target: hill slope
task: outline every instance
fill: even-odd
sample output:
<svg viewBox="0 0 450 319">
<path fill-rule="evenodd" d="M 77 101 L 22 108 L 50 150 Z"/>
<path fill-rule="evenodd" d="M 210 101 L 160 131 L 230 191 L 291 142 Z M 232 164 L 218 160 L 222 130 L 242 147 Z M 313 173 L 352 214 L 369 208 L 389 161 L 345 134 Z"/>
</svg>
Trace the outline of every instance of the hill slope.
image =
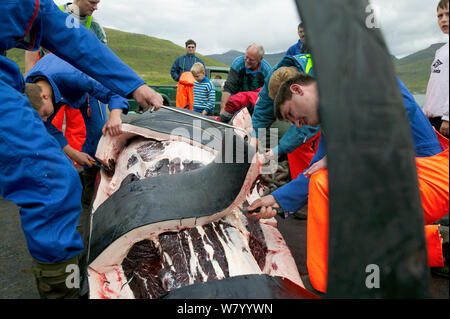
<svg viewBox="0 0 450 319">
<path fill-rule="evenodd" d="M 443 46 L 445 43 L 437 43 L 439 44 L 434 44 L 429 47 L 401 59 L 395 61 L 396 72 L 405 84 L 413 93 L 420 94 L 425 94 L 431 70 L 431 65 L 434 59 L 436 50 Z"/>
<path fill-rule="evenodd" d="M 105 28 L 108 41 L 108 45 L 111 49 L 116 54 L 149 84 L 175 84 L 170 75 L 170 70 L 174 61 L 177 57 L 186 53 L 185 48 L 179 46 L 169 41 L 143 35 L 131 33 Z M 24 71 L 24 50 L 13 49 L 8 52 L 8 57 L 19 64 L 22 74 Z M 226 66 L 226 65 L 207 57 L 197 54 L 208 66 Z"/>
</svg>

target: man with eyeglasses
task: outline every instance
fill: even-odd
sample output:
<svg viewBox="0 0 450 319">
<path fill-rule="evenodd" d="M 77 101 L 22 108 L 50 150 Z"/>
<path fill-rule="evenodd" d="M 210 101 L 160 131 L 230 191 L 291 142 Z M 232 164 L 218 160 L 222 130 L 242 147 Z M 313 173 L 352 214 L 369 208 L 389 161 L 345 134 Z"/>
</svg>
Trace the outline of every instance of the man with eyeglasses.
<svg viewBox="0 0 450 319">
<path fill-rule="evenodd" d="M 263 46 L 253 42 L 247 49 L 245 55 L 235 59 L 231 66 L 229 74 L 222 93 L 221 107 L 220 114 L 224 113 L 225 106 L 231 95 L 241 92 L 253 91 L 264 86 L 264 80 L 271 70 L 271 66 L 264 58 L 264 50 Z"/>
<path fill-rule="evenodd" d="M 204 65 L 203 61 L 195 55 L 196 47 L 196 42 L 191 39 L 186 41 L 185 45 L 186 47 L 186 54 L 177 58 L 174 63 L 171 69 L 171 75 L 173 80 L 178 82 L 183 72 L 189 72 L 194 64 L 198 62 L 202 63 Z"/>
<path fill-rule="evenodd" d="M 190 70 L 195 63 L 199 62 L 205 66 L 204 62 L 199 58 L 195 55 L 196 47 L 196 43 L 193 39 L 188 39 L 185 44 L 186 48 L 186 54 L 177 58 L 174 63 L 171 69 L 171 75 L 174 81 L 178 82 L 177 88 L 176 103 L 177 107 L 193 109 L 193 88 L 195 80 Z"/>
</svg>

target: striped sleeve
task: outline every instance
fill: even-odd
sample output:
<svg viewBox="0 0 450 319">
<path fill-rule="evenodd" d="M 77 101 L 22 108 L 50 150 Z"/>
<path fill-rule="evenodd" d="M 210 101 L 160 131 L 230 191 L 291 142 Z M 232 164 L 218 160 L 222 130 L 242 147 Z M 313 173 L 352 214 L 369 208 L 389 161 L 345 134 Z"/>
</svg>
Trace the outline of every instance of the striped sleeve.
<svg viewBox="0 0 450 319">
<path fill-rule="evenodd" d="M 271 67 L 269 63 L 264 59 L 262 61 L 262 67 L 261 69 L 265 77 L 270 73 L 272 68 Z"/>
<path fill-rule="evenodd" d="M 215 100 L 216 102 L 215 95 L 215 89 L 211 81 L 209 81 L 208 86 L 209 101 L 206 107 L 210 112 L 211 114 L 214 110 L 215 106 Z"/>
<path fill-rule="evenodd" d="M 197 82 L 194 83 L 194 111 L 201 112 L 206 109 L 210 112 L 213 112 L 215 105 L 215 90 L 213 85 L 211 81 L 202 82 L 201 83 Z"/>
</svg>

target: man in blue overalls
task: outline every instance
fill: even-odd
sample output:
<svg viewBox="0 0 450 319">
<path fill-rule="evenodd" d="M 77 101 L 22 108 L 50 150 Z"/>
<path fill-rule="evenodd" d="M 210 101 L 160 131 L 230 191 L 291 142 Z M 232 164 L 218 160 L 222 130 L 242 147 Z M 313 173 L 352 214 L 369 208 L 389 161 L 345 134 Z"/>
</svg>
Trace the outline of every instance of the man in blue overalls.
<svg viewBox="0 0 450 319">
<path fill-rule="evenodd" d="M 78 293 L 77 288 L 69 288 L 65 280 L 71 273 L 66 272 L 67 265 L 78 263 L 78 255 L 83 251 L 83 243 L 76 228 L 81 210 L 81 184 L 77 173 L 55 139 L 48 134 L 38 113 L 33 109 L 24 93 L 24 80 L 17 65 L 6 57 L 4 53 L 11 48 L 19 48 L 29 50 L 37 49 L 41 45 L 95 79 L 114 92 L 124 97 L 133 97 L 144 109 L 154 106 L 157 110 L 163 103 L 162 97 L 147 86 L 143 80 L 83 26 L 75 27 L 67 23 L 69 16 L 61 12 L 52 0 L 11 0 L 0 2 L 0 54 L 0 144 L 0 195 L 20 206 L 21 222 L 29 250 L 33 258 L 33 268 L 37 281 L 39 291 L 42 298 L 77 297 Z"/>
<path fill-rule="evenodd" d="M 63 151 L 73 160 L 84 167 L 83 183 L 82 206 L 83 210 L 79 225 L 79 230 L 82 235 L 84 222 L 93 197 L 95 185 L 95 178 L 99 170 L 98 166 L 94 166 L 96 149 L 102 133 L 114 136 L 121 134 L 121 115 L 127 113 L 129 106 L 127 100 L 111 91 L 93 79 L 72 66 L 55 55 L 51 54 L 39 60 L 26 76 L 25 81 L 29 83 L 37 83 L 42 93 L 29 96 L 27 85 L 26 93 L 32 106 L 36 109 L 43 119 L 50 134 L 56 138 Z M 52 123 L 54 118 L 64 103 L 74 109 L 80 110 L 86 131 L 86 139 L 80 152 L 71 146 L 66 138 Z M 46 90 L 48 91 L 47 95 L 52 97 L 49 109 L 40 111 L 40 105 L 44 104 Z M 106 105 L 107 104 L 110 111 L 109 121 L 107 120 Z M 50 113 L 52 115 L 44 116 Z"/>
</svg>

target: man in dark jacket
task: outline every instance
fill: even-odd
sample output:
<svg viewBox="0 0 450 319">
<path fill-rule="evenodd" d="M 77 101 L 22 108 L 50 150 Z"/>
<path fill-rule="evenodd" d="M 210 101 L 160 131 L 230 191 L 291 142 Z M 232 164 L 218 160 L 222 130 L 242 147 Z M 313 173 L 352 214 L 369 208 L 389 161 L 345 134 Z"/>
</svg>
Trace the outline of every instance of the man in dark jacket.
<svg viewBox="0 0 450 319">
<path fill-rule="evenodd" d="M 233 95 L 242 92 L 253 91 L 263 86 L 265 79 L 271 70 L 271 66 L 264 58 L 264 47 L 256 43 L 253 43 L 248 47 L 244 56 L 241 56 L 235 59 L 231 66 L 229 74 L 224 86 L 222 94 L 221 107 L 220 114 L 223 114 L 225 110 L 225 106 L 229 98 Z"/>
<path fill-rule="evenodd" d="M 186 47 L 186 55 L 181 56 L 176 59 L 171 69 L 171 75 L 174 81 L 178 82 L 180 77 L 183 72 L 189 72 L 194 64 L 198 61 L 204 65 L 203 61 L 195 55 L 196 47 L 196 42 L 190 39 L 185 43 Z"/>
</svg>

